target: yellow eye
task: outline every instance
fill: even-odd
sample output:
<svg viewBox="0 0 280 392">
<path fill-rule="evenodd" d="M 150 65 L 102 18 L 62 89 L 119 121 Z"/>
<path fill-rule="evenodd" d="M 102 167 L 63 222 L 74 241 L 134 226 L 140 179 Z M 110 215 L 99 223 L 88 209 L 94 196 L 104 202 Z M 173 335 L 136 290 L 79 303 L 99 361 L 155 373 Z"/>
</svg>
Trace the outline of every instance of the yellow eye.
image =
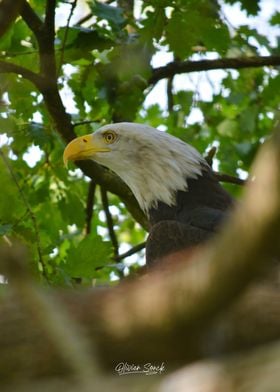
<svg viewBox="0 0 280 392">
<path fill-rule="evenodd" d="M 116 139 L 117 138 L 117 134 L 116 133 L 112 131 L 108 131 L 103 134 L 104 141 L 108 144 L 109 144 L 113 143 Z"/>
</svg>

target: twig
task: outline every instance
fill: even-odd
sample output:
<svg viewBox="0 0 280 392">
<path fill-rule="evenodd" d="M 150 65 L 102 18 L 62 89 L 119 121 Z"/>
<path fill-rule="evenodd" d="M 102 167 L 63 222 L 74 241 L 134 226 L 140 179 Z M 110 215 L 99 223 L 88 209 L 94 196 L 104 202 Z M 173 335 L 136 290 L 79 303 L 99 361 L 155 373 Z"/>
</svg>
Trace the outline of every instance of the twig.
<svg viewBox="0 0 280 392">
<path fill-rule="evenodd" d="M 109 234 L 113 247 L 114 253 L 114 257 L 117 257 L 119 253 L 119 247 L 117 238 L 114 229 L 114 224 L 111 213 L 110 214 L 108 198 L 106 189 L 103 187 L 101 187 L 101 197 L 104 210 L 106 217 Z"/>
<path fill-rule="evenodd" d="M 214 174 L 218 181 L 235 184 L 240 185 L 246 185 L 247 181 L 248 180 L 244 180 L 238 177 L 232 176 L 224 173 L 216 172 L 214 170 Z"/>
<path fill-rule="evenodd" d="M 217 149 L 217 148 L 213 146 L 208 152 L 206 157 L 205 158 L 205 159 L 209 165 L 210 166 L 212 167 L 213 161 L 213 159 L 216 153 Z"/>
<path fill-rule="evenodd" d="M 46 270 L 46 266 L 44 261 L 43 258 L 41 246 L 41 242 L 38 225 L 37 222 L 35 215 L 23 191 L 20 186 L 15 174 L 8 160 L 2 150 L 0 148 L 0 153 L 1 157 L 11 176 L 18 190 L 22 200 L 27 210 L 32 221 L 35 235 L 35 239 L 37 250 L 39 262 L 41 264 L 42 268 L 42 273 L 45 279 L 48 281 L 48 276 Z"/>
<path fill-rule="evenodd" d="M 57 72 L 59 76 L 63 64 L 64 58 L 65 45 L 66 45 L 68 34 L 70 22 L 77 4 L 77 0 L 74 0 L 71 5 L 71 8 L 68 17 L 67 21 L 63 38 L 61 47 L 61 51 L 60 58 L 58 64 L 58 68 Z"/>
<path fill-rule="evenodd" d="M 94 120 L 82 120 L 84 121 L 75 122 L 73 125 L 73 127 L 77 127 L 82 125 L 93 124 L 91 123 L 96 123 L 96 121 Z"/>
<path fill-rule="evenodd" d="M 246 185 L 247 181 L 235 176 L 227 175 L 229 174 L 222 173 L 215 171 L 213 171 L 214 174 L 218 181 L 235 184 L 240 185 Z M 210 166 L 212 167 L 213 161 L 213 159 L 216 153 L 217 149 L 214 145 L 209 151 L 205 159 L 209 165 Z"/>
<path fill-rule="evenodd" d="M 231 58 L 225 58 L 213 60 L 185 61 L 181 62 L 177 61 L 171 62 L 165 66 L 159 67 L 154 69 L 151 77 L 148 84 L 156 84 L 159 80 L 172 77 L 178 74 L 194 72 L 211 70 L 218 69 L 237 69 L 258 67 L 269 66 L 280 66 L 280 56 L 251 56 L 253 57 Z"/>
<path fill-rule="evenodd" d="M 18 51 L 5 51 L 5 54 L 1 54 L 0 57 L 4 59 L 13 57 L 29 55 L 38 54 L 38 50 L 34 49 L 35 50 L 25 51 L 24 52 Z"/>
<path fill-rule="evenodd" d="M 126 252 L 117 256 L 114 257 L 114 259 L 118 262 L 136 253 L 145 248 L 146 244 L 146 241 L 145 241 L 133 247 Z"/>
<path fill-rule="evenodd" d="M 89 184 L 88 191 L 87 199 L 86 212 L 86 233 L 87 235 L 90 234 L 91 230 L 91 224 L 93 213 L 94 202 L 94 198 L 95 194 L 96 186 L 95 182 L 92 179 Z"/>
<path fill-rule="evenodd" d="M 168 111 L 171 115 L 173 113 L 174 103 L 173 90 L 172 92 L 173 82 L 173 77 L 169 77 L 167 83 L 167 95 Z"/>
<path fill-rule="evenodd" d="M 75 23 L 75 26 L 79 26 L 91 19 L 93 16 L 93 14 L 91 13 L 89 13 L 83 17 Z"/>
</svg>

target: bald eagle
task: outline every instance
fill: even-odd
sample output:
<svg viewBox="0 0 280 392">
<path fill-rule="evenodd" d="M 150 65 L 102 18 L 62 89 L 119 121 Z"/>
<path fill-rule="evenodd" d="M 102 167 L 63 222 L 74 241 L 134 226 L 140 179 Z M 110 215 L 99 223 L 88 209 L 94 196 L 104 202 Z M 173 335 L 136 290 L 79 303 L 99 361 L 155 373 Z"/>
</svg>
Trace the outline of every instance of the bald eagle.
<svg viewBox="0 0 280 392">
<path fill-rule="evenodd" d="M 79 137 L 71 141 L 66 147 L 64 153 L 64 161 L 73 160 L 91 159 L 115 172 L 131 189 L 140 206 L 149 219 L 150 231 L 146 248 L 146 259 L 148 264 L 161 260 L 166 255 L 186 248 L 195 246 L 207 240 L 219 227 L 233 203 L 231 196 L 222 188 L 206 161 L 196 149 L 176 137 L 146 125 L 133 123 L 117 123 L 104 126 L 92 134 Z"/>
</svg>

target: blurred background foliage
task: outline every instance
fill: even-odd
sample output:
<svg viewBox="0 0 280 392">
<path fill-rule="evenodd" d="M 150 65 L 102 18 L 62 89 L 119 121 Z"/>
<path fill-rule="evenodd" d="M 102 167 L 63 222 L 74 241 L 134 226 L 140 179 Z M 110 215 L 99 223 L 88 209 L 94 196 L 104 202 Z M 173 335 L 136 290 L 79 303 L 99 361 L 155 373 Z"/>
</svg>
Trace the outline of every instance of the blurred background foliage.
<svg viewBox="0 0 280 392">
<path fill-rule="evenodd" d="M 242 70 L 202 71 L 173 77 L 154 84 L 151 80 L 153 69 L 172 61 L 177 61 L 271 55 L 279 55 L 280 15 L 278 2 L 215 0 L 163 0 L 73 1 L 57 1 L 55 51 L 58 76 L 57 81 L 66 111 L 71 114 L 77 135 L 93 132 L 102 124 L 120 121 L 132 121 L 150 124 L 174 135 L 193 145 L 204 155 L 213 145 L 218 148 L 214 163 L 215 170 L 245 178 L 259 146 L 270 135 L 280 100 L 280 77 L 276 67 L 247 68 Z M 33 256 L 33 270 L 38 277 L 53 285 L 71 286 L 110 283 L 131 272 L 143 261 L 143 249 L 128 258 L 119 257 L 131 248 L 143 243 L 147 234 L 145 229 L 131 217 L 120 198 L 99 187 L 71 163 L 70 170 L 63 167 L 62 156 L 65 143 L 58 134 L 40 91 L 26 78 L 10 73 L 0 73 L 0 140 L 1 144 L 0 175 L 1 181 L 0 204 L 0 234 L 3 240 L 11 243 L 17 239 L 27 244 Z M 37 72 L 39 67 L 38 44 L 32 32 L 20 15 L 0 39 L 0 59 Z M 43 20 L 46 1 L 30 0 L 29 5 Z M 237 198 L 241 187 L 226 184 Z M 262 13 L 269 2 L 270 12 Z"/>
</svg>

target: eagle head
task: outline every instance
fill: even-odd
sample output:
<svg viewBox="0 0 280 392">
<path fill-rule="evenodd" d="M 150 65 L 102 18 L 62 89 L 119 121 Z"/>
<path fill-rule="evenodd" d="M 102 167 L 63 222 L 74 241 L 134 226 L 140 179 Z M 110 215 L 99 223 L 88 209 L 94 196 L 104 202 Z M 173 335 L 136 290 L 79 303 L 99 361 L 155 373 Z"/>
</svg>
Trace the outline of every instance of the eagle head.
<svg viewBox="0 0 280 392">
<path fill-rule="evenodd" d="M 79 137 L 73 140 L 66 146 L 63 157 L 65 165 L 70 160 L 76 160 L 91 159 L 115 172 L 130 188 L 138 201 L 141 208 L 147 213 L 151 207 L 156 207 L 159 201 L 171 206 L 175 204 L 177 191 L 188 191 L 188 179 L 195 179 L 202 174 L 203 167 L 207 166 L 206 162 L 196 149 L 172 135 L 143 124 L 129 123 L 117 123 L 104 126 L 92 134 Z"/>
</svg>

